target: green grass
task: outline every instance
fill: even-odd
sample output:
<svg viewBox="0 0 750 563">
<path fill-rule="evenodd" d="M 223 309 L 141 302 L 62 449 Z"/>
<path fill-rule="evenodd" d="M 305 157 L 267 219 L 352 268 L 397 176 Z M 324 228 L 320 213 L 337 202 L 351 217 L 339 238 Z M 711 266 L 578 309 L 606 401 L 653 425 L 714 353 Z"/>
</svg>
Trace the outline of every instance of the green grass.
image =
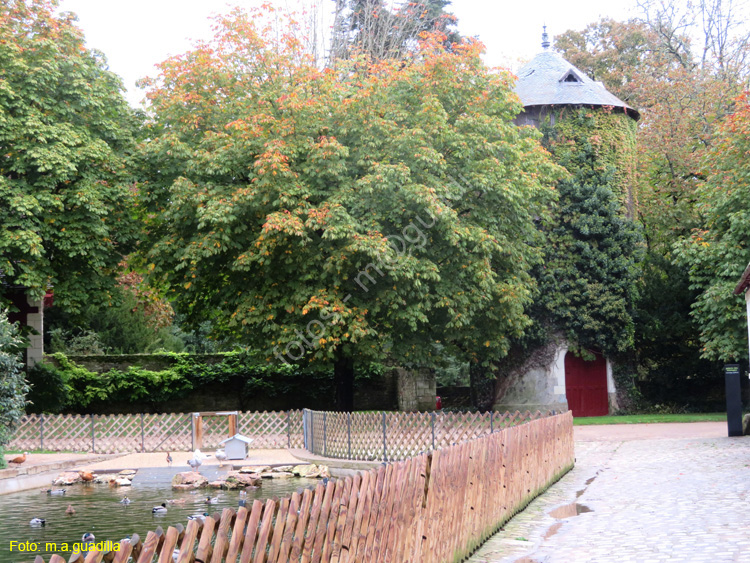
<svg viewBox="0 0 750 563">
<path fill-rule="evenodd" d="M 662 423 L 673 422 L 685 423 L 692 422 L 726 421 L 726 413 L 699 413 L 695 414 L 649 414 L 617 415 L 593 417 L 574 418 L 574 425 L 591 425 L 624 424 Z"/>
</svg>

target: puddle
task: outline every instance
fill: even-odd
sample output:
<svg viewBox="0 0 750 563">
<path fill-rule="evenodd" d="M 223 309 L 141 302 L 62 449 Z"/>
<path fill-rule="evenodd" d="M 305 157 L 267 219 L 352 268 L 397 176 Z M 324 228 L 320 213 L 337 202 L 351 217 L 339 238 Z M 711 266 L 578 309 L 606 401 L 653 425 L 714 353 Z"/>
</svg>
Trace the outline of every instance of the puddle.
<svg viewBox="0 0 750 563">
<path fill-rule="evenodd" d="M 570 517 L 576 516 L 583 513 L 592 512 L 592 510 L 586 506 L 578 503 L 572 503 L 567 505 L 560 507 L 549 512 L 549 515 L 557 519 L 562 519 Z"/>
<path fill-rule="evenodd" d="M 586 490 L 591 483 L 595 480 L 599 472 L 597 472 L 597 474 L 590 478 L 585 481 L 585 485 L 584 488 L 576 492 L 576 498 L 580 498 Z"/>
<path fill-rule="evenodd" d="M 559 530 L 563 524 L 563 522 L 559 522 L 554 524 L 545 532 L 545 533 L 543 537 L 545 540 L 556 534 Z"/>
</svg>

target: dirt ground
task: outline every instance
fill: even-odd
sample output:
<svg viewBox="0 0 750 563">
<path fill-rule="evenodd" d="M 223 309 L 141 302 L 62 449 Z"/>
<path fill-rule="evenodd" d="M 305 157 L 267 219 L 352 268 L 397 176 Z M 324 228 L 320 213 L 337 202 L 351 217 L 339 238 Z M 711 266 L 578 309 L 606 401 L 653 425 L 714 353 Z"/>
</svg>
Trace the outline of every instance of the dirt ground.
<svg viewBox="0 0 750 563">
<path fill-rule="evenodd" d="M 674 439 L 693 438 L 718 438 L 727 437 L 727 422 L 693 422 L 691 423 L 667 423 L 633 424 L 596 425 L 586 426 L 574 426 L 574 440 L 579 441 L 623 441 L 668 438 Z"/>
</svg>

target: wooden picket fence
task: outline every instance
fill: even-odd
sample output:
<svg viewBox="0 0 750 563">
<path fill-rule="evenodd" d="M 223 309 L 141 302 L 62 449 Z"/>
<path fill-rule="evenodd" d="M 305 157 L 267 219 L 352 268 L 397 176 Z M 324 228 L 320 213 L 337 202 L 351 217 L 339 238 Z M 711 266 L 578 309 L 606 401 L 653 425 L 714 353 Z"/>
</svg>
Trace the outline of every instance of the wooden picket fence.
<svg viewBox="0 0 750 563">
<path fill-rule="evenodd" d="M 134 563 L 151 563 L 156 556 L 159 563 L 189 563 L 386 562 L 443 563 L 463 560 L 513 515 L 572 467 L 574 462 L 572 414 L 568 412 L 501 429 L 472 440 L 328 483 L 281 500 L 254 501 L 250 508 L 224 509 L 223 513 L 207 517 L 204 522 L 191 521 L 186 525 L 148 532 L 144 543 L 135 535 L 121 543 L 118 551 L 75 554 L 68 560 L 72 563 L 126 563 L 131 556 Z M 65 563 L 62 557 L 53 555 L 48 563 Z M 45 563 L 40 556 L 36 563 Z"/>
</svg>

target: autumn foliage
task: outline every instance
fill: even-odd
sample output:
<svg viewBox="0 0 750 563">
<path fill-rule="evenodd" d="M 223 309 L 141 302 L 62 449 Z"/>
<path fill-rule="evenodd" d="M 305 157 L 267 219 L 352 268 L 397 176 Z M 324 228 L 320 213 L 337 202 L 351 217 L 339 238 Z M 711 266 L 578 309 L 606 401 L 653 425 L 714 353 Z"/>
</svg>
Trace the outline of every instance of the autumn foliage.
<svg viewBox="0 0 750 563">
<path fill-rule="evenodd" d="M 486 69 L 480 59 L 481 45 L 472 41 L 445 49 L 444 37 L 425 35 L 417 50 L 405 60 L 372 62 L 363 54 L 337 66 L 335 70 L 317 68 L 291 33 L 276 40 L 259 18 L 237 11 L 217 21 L 215 39 L 160 65 L 160 75 L 149 83 L 154 118 L 142 149 L 144 169 L 151 175 L 139 188 L 152 244 L 147 256 L 153 282 L 170 288 L 176 304 L 196 322 L 219 310 L 240 340 L 266 351 L 269 361 L 347 362 L 389 357 L 401 362 L 424 362 L 433 352 L 432 343 L 439 341 L 469 360 L 506 352 L 509 337 L 520 333 L 529 322 L 524 312 L 533 283 L 527 271 L 540 256 L 534 219 L 544 216 L 553 197 L 552 182 L 562 174 L 538 143 L 535 132 L 520 130 L 510 122 L 521 108 L 508 73 Z"/>
</svg>

